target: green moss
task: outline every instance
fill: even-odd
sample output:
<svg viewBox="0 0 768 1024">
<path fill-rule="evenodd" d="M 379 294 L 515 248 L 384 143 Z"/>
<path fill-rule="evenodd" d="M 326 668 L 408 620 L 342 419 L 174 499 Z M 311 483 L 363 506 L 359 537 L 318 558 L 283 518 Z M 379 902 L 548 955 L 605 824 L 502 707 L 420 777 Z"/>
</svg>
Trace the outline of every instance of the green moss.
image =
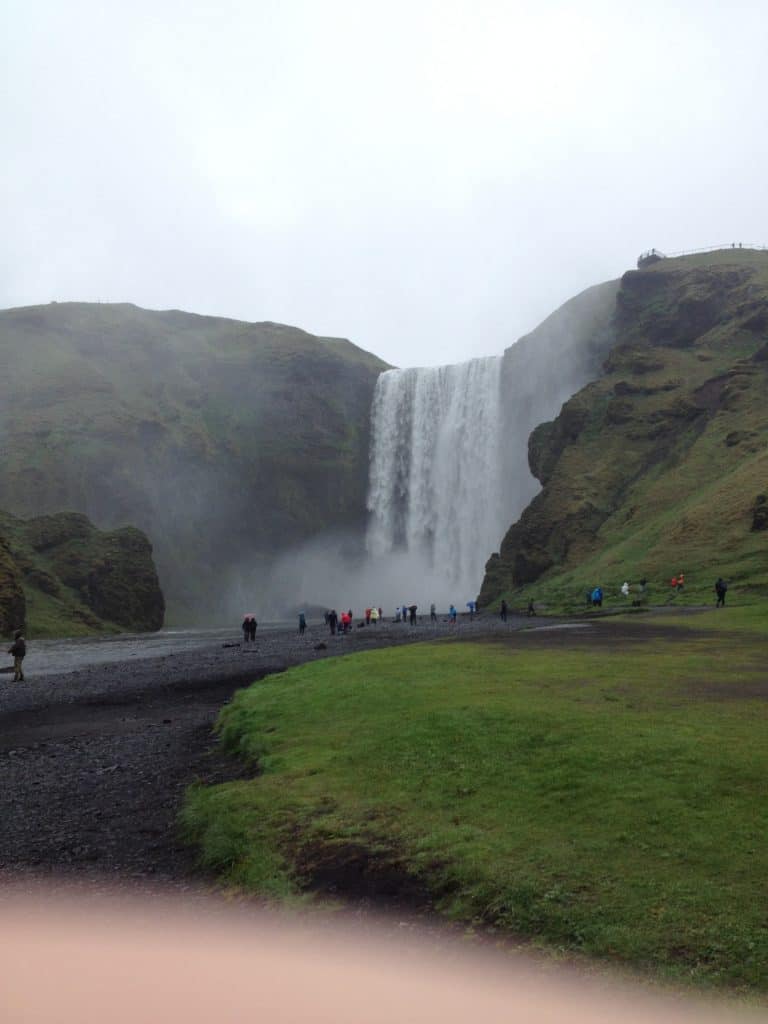
<svg viewBox="0 0 768 1024">
<path fill-rule="evenodd" d="M 104 632 L 155 630 L 163 625 L 164 603 L 148 540 L 140 531 L 130 528 L 108 532 L 98 531 L 84 515 L 64 513 L 25 520 L 0 512 L 0 533 L 5 539 L 8 558 L 22 596 L 22 607 L 5 613 L 4 632 L 25 622 L 28 633 L 37 637 L 76 636 Z M 3 576 L 7 588 L 9 576 Z M 0 589 L 0 610 L 3 605 Z"/>
<path fill-rule="evenodd" d="M 680 601 L 667 584 L 673 573 L 686 572 L 686 601 L 714 601 L 713 581 L 722 574 L 731 584 L 731 597 L 753 598 L 768 595 L 764 558 L 764 534 L 753 528 L 756 496 L 764 492 L 768 478 L 768 364 L 757 357 L 766 343 L 762 317 L 768 317 L 768 256 L 746 252 L 715 254 L 714 259 L 668 260 L 625 276 L 617 298 L 616 341 L 600 378 L 566 403 L 558 419 L 533 433 L 531 465 L 540 472 L 544 487 L 503 540 L 499 557 L 489 563 L 480 602 L 493 606 L 504 596 L 515 606 L 533 598 L 555 611 L 582 608 L 585 589 L 601 584 L 612 606 L 628 603 L 617 594 L 622 583 L 646 578 L 652 583 L 646 601 Z"/>
<path fill-rule="evenodd" d="M 735 645 L 716 633 L 681 633 L 679 640 L 548 648 L 520 636 L 508 646 L 472 644 L 428 645 L 328 660 L 265 680 L 238 694 L 219 719 L 222 738 L 228 749 L 259 765 L 263 773 L 252 780 L 192 791 L 183 814 L 187 833 L 199 845 L 204 862 L 227 880 L 273 894 L 301 890 L 314 869 L 350 842 L 419 881 L 445 915 L 527 935 L 552 947 L 573 949 L 648 969 L 658 975 L 762 991 L 768 987 L 768 941 L 762 897 L 768 852 L 761 838 L 768 821 L 764 781 L 768 768 L 763 637 L 743 632 Z"/>
</svg>

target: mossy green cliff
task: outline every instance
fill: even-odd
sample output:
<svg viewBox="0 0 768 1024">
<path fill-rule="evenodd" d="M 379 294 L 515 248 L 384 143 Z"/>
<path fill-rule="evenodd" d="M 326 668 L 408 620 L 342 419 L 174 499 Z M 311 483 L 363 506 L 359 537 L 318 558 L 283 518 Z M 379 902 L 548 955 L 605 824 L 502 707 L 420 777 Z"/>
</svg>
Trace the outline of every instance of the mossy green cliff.
<svg viewBox="0 0 768 1024">
<path fill-rule="evenodd" d="M 143 631 L 159 629 L 163 624 L 165 604 L 152 558 L 152 548 L 146 536 L 135 528 L 127 527 L 108 532 L 98 531 L 83 514 L 63 513 L 24 520 L 0 511 L 0 630 L 4 635 L 23 625 L 35 636 L 81 635 L 101 631 Z"/>
<path fill-rule="evenodd" d="M 134 524 L 150 536 L 172 621 L 221 621 L 228 612 L 220 606 L 234 576 L 255 582 L 277 553 L 334 526 L 349 532 L 362 526 L 365 513 L 370 405 L 376 378 L 386 364 L 344 340 L 316 337 L 299 330 L 270 323 L 254 324 L 171 311 L 154 313 L 131 305 L 57 304 L 0 311 L 0 506 L 21 517 L 70 510 L 85 514 L 102 529 Z"/>
<path fill-rule="evenodd" d="M 586 588 L 599 584 L 615 595 L 624 580 L 651 579 L 657 599 L 667 593 L 666 581 L 679 570 L 687 573 L 688 593 L 709 597 L 715 577 L 722 574 L 742 592 L 768 593 L 765 528 L 768 518 L 768 253 L 738 250 L 665 261 L 624 275 L 617 295 L 614 319 L 615 340 L 599 376 L 565 403 L 556 420 L 539 425 L 529 437 L 529 465 L 543 488 L 508 532 L 499 551 L 488 563 L 480 601 L 489 605 L 505 596 L 516 601 L 531 595 L 564 605 L 583 598 Z"/>
</svg>

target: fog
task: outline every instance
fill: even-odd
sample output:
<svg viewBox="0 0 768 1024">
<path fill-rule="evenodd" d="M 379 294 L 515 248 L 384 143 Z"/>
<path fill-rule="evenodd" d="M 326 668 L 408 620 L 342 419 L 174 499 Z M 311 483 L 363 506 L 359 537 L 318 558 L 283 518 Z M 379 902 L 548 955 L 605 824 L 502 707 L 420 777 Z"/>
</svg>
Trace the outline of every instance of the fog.
<svg viewBox="0 0 768 1024">
<path fill-rule="evenodd" d="M 395 365 L 434 365 L 500 352 L 571 295 L 598 281 L 617 277 L 650 245 L 670 251 L 736 240 L 766 242 L 768 137 L 761 97 L 768 22 L 761 2 L 607 3 L 396 0 L 384 6 L 350 0 L 204 3 L 194 0 L 131 4 L 7 0 L 0 25 L 3 89 L 3 262 L 0 307 L 70 299 L 117 301 L 298 325 L 314 333 L 347 336 Z"/>
<path fill-rule="evenodd" d="M 394 617 L 397 606 L 416 604 L 420 614 L 429 613 L 430 603 L 435 602 L 439 611 L 446 613 L 451 602 L 464 611 L 466 601 L 476 598 L 476 591 L 460 592 L 460 588 L 452 587 L 441 567 L 435 567 L 424 553 L 400 551 L 376 558 L 366 552 L 362 536 L 328 533 L 278 557 L 267 576 L 254 585 L 241 580 L 235 583 L 233 613 L 236 609 L 242 613 L 252 610 L 266 619 L 278 619 L 304 609 L 313 618 L 322 610 L 334 608 L 338 611 L 352 609 L 357 619 L 361 618 L 366 607 L 381 607 L 386 618 Z"/>
</svg>

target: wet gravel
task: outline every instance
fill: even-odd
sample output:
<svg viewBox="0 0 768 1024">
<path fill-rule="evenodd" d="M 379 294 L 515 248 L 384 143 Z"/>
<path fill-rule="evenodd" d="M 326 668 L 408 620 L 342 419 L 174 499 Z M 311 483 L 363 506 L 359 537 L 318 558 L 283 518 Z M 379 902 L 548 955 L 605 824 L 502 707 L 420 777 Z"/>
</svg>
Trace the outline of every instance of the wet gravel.
<svg viewBox="0 0 768 1024">
<path fill-rule="evenodd" d="M 218 750 L 211 730 L 220 709 L 238 689 L 266 675 L 317 658 L 441 637 L 507 635 L 533 623 L 517 618 L 506 624 L 482 618 L 453 627 L 441 620 L 436 626 L 391 624 L 355 630 L 345 637 L 330 637 L 323 626 L 311 627 L 302 638 L 292 629 L 273 628 L 261 634 L 254 646 L 241 645 L 239 633 L 215 631 L 71 642 L 30 643 L 25 683 L 13 683 L 11 676 L 0 674 L 0 876 L 30 872 L 35 876 L 68 875 L 188 883 L 195 875 L 191 854 L 179 840 L 175 820 L 186 787 L 196 779 L 212 782 L 239 777 L 244 767 Z"/>
</svg>

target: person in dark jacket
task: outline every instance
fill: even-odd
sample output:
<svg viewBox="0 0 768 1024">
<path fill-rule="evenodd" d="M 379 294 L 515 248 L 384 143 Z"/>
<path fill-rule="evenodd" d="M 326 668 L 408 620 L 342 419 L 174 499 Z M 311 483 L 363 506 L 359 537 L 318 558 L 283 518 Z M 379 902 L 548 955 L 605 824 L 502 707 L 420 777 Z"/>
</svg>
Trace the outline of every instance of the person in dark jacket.
<svg viewBox="0 0 768 1024">
<path fill-rule="evenodd" d="M 335 609 L 332 609 L 329 615 L 328 621 L 331 635 L 335 635 L 336 633 L 338 621 L 338 617 L 337 613 Z"/>
<path fill-rule="evenodd" d="M 14 635 L 14 642 L 7 652 L 14 657 L 14 681 L 24 681 L 23 664 L 23 660 L 26 654 L 26 644 L 21 630 L 17 630 Z"/>
<path fill-rule="evenodd" d="M 306 628 L 306 617 L 303 611 L 299 613 L 298 623 L 299 629 L 299 634 L 303 636 L 305 632 Z"/>
<path fill-rule="evenodd" d="M 715 584 L 715 589 L 717 596 L 717 600 L 716 607 L 724 607 L 726 594 L 728 588 L 727 583 L 719 576 Z"/>
<path fill-rule="evenodd" d="M 250 616 L 245 616 L 241 627 L 242 629 L 244 642 L 247 643 L 249 639 L 250 631 Z"/>
<path fill-rule="evenodd" d="M 257 621 L 255 617 L 251 615 L 249 623 L 249 638 L 251 642 L 255 642 L 256 637 L 257 625 Z"/>
<path fill-rule="evenodd" d="M 508 614 L 508 606 L 506 600 L 502 599 L 500 607 L 500 616 L 502 621 L 506 622 Z"/>
</svg>

